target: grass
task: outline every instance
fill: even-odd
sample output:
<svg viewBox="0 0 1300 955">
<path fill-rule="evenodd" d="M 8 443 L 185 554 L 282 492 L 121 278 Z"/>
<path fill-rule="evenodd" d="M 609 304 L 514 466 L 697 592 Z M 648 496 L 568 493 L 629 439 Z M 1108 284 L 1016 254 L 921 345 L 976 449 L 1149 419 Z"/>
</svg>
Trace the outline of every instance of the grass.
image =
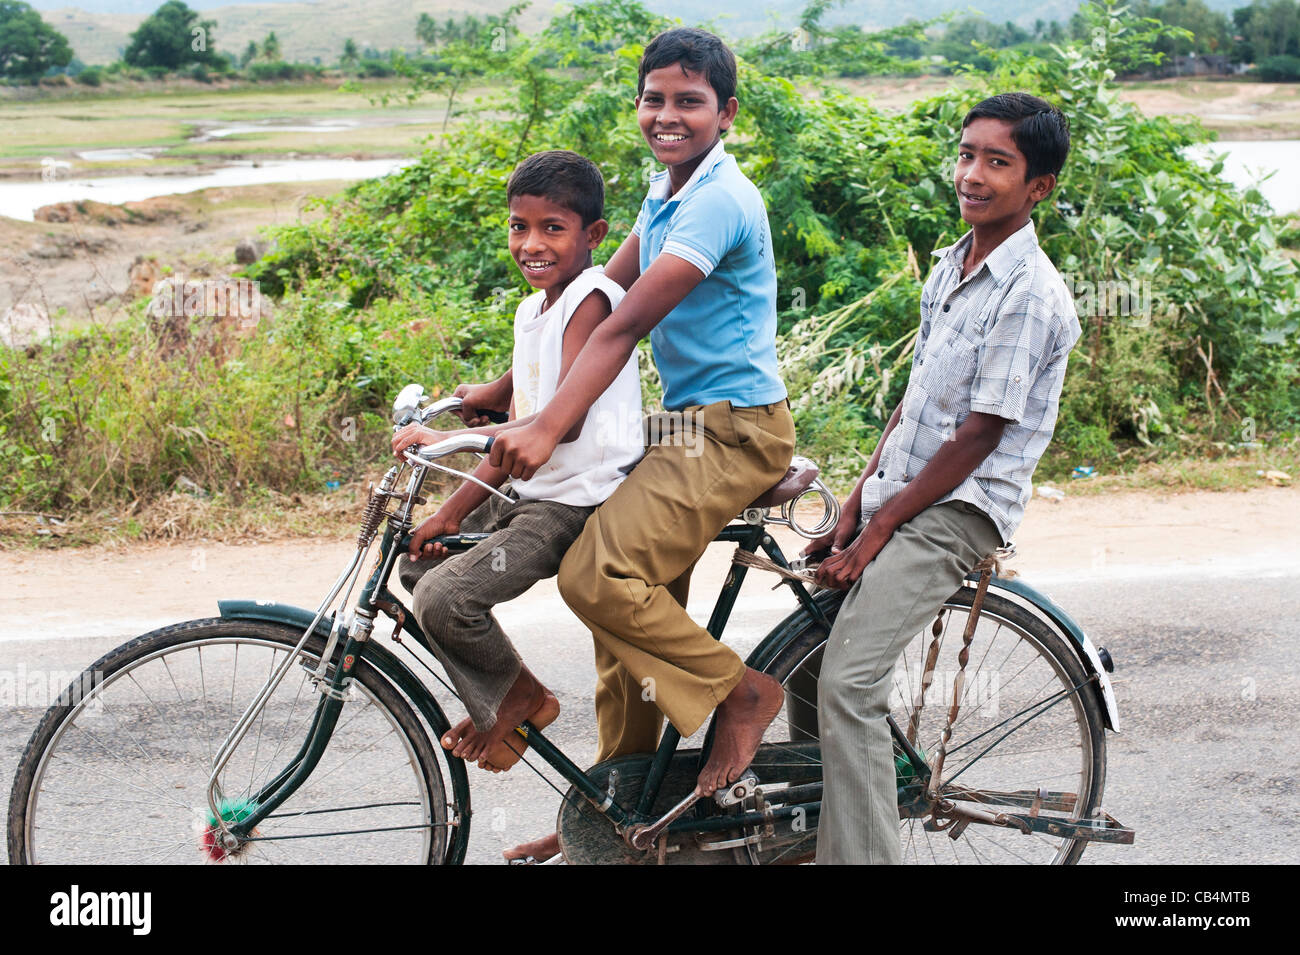
<svg viewBox="0 0 1300 955">
<path fill-rule="evenodd" d="M 343 485 L 336 490 L 314 494 L 284 494 L 262 487 L 237 501 L 226 495 L 203 497 L 176 491 L 147 505 L 101 510 L 92 514 L 37 515 L 27 512 L 0 512 L 0 549 L 44 549 L 92 546 L 118 546 L 131 543 L 198 540 L 222 542 L 263 541 L 302 538 L 342 538 L 357 533 L 370 481 L 378 484 L 383 472 L 378 468 L 368 479 Z M 423 492 L 432 503 L 442 500 L 454 489 L 454 481 L 428 478 Z M 420 510 L 421 519 L 433 513 L 435 503 Z"/>
<path fill-rule="evenodd" d="M 1097 477 L 1079 480 L 1069 477 L 1074 464 L 1061 458 L 1050 458 L 1042 462 L 1035 476 L 1036 483 L 1050 484 L 1072 494 L 1092 496 L 1121 491 L 1160 490 L 1170 492 L 1211 491 L 1241 491 L 1270 486 L 1270 482 L 1258 473 L 1272 470 L 1281 471 L 1291 476 L 1293 485 L 1300 482 L 1300 436 L 1291 436 L 1259 449 L 1242 454 L 1230 448 L 1213 446 L 1176 455 L 1163 451 L 1161 459 L 1097 467 Z M 1138 456 L 1135 452 L 1125 455 L 1130 460 Z"/>
<path fill-rule="evenodd" d="M 176 492 L 142 507 L 133 506 L 85 515 L 45 515 L 43 521 L 33 514 L 0 514 L 0 549 L 42 549 L 89 546 L 115 546 L 138 542 L 203 540 L 220 542 L 265 541 L 301 538 L 343 538 L 356 532 L 370 481 L 378 482 L 386 462 L 376 466 L 374 474 L 330 492 L 287 495 L 261 488 L 236 501 L 225 495 L 203 497 Z M 1213 459 L 1200 454 L 1134 465 L 1127 470 L 1108 471 L 1102 467 L 1093 479 L 1072 480 L 1061 461 L 1045 463 L 1035 475 L 1035 484 L 1051 484 L 1071 496 L 1094 497 L 1133 491 L 1188 492 L 1242 492 L 1271 485 L 1257 471 L 1279 469 L 1300 482 L 1300 438 L 1294 437 L 1271 448 L 1244 455 L 1227 455 Z M 455 487 L 454 478 L 429 479 L 425 492 L 431 502 L 420 513 L 427 517 Z M 852 489 L 851 485 L 832 488 L 842 502 Z M 816 506 L 803 515 L 815 522 L 821 510 Z"/>
<path fill-rule="evenodd" d="M 109 88 L 90 92 L 74 101 L 58 99 L 0 100 L 0 127 L 7 133 L 0 149 L 0 166 L 13 165 L 5 160 L 29 160 L 48 156 L 75 160 L 75 152 L 98 148 L 160 146 L 169 148 L 158 160 L 134 162 L 152 166 L 174 159 L 221 157 L 264 153 L 414 155 L 420 151 L 416 138 L 441 131 L 444 102 L 431 97 L 409 105 L 399 101 L 382 108 L 370 104 L 369 97 L 403 89 L 400 83 L 389 80 L 362 83 L 361 92 L 345 93 L 327 83 L 140 91 Z M 364 124 L 353 130 L 335 133 L 269 131 L 199 144 L 188 143 L 199 121 L 225 123 L 277 120 L 296 124 L 328 118 L 361 120 Z M 467 103 L 490 91 L 486 86 L 461 94 L 457 100 Z M 82 165 L 78 159 L 78 173 L 106 168 L 101 164 Z M 114 168 L 135 168 L 119 162 Z"/>
</svg>

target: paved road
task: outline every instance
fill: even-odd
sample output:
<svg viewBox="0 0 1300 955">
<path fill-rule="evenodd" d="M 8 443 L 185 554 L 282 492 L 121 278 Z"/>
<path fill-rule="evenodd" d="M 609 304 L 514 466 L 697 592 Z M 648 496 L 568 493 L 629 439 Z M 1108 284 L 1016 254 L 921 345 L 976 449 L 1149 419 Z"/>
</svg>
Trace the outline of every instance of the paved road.
<svg viewBox="0 0 1300 955">
<path fill-rule="evenodd" d="M 1107 811 L 1138 832 L 1135 846 L 1090 846 L 1082 861 L 1095 864 L 1164 863 L 1293 863 L 1300 860 L 1291 834 L 1298 817 L 1297 781 L 1300 747 L 1295 730 L 1300 706 L 1300 598 L 1300 565 L 1279 563 L 1265 577 L 1195 568 L 1174 574 L 1157 569 L 1074 573 L 1051 578 L 1048 590 L 1116 660 L 1115 684 L 1123 732 L 1108 735 Z M 551 736 L 580 764 L 595 752 L 590 717 L 593 676 L 590 643 L 546 586 L 501 612 L 502 620 L 537 673 L 555 690 L 564 708 Z M 0 643 L 0 693 L 9 693 L 0 710 L 0 773 L 10 781 L 21 749 L 42 711 L 30 676 L 56 670 L 75 671 L 138 631 L 113 632 L 111 606 L 96 638 L 79 638 L 56 634 L 39 640 L 11 631 Z M 523 766 L 497 777 L 471 769 L 475 814 L 469 861 L 493 864 L 513 842 L 546 832 L 554 823 L 558 796 Z M 790 598 L 751 580 L 731 626 L 729 642 L 744 654 L 780 617 Z M 703 620 L 709 607 L 693 600 L 692 613 Z M 697 597 L 708 583 L 697 578 Z"/>
</svg>

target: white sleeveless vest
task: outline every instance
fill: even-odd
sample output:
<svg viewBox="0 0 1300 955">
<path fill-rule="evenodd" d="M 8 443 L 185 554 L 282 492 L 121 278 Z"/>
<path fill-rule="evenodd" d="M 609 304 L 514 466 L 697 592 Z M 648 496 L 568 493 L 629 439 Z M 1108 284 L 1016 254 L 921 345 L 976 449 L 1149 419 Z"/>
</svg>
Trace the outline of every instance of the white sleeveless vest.
<svg viewBox="0 0 1300 955">
<path fill-rule="evenodd" d="M 609 387 L 588 411 L 580 436 L 574 442 L 558 444 L 551 458 L 528 481 L 514 480 L 510 483 L 521 499 L 548 500 L 578 506 L 593 506 L 604 502 L 643 454 L 641 389 L 635 352 Z M 605 276 L 601 267 L 591 267 L 574 278 L 554 305 L 542 312 L 546 294 L 541 290 L 525 299 L 517 308 L 514 331 L 513 370 L 515 413 L 521 418 L 541 410 L 556 393 L 562 360 L 563 334 L 575 310 L 592 291 L 601 290 L 615 309 L 625 294 L 623 288 Z"/>
</svg>

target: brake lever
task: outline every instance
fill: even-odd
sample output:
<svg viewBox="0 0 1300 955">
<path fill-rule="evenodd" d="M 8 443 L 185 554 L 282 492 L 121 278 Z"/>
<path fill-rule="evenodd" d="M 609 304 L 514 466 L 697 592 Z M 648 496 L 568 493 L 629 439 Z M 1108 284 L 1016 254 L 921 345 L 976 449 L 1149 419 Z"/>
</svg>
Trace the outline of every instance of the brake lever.
<svg viewBox="0 0 1300 955">
<path fill-rule="evenodd" d="M 790 562 L 790 569 L 797 573 L 804 573 L 815 567 L 832 555 L 832 548 L 828 546 L 807 554 L 801 555 Z"/>
</svg>

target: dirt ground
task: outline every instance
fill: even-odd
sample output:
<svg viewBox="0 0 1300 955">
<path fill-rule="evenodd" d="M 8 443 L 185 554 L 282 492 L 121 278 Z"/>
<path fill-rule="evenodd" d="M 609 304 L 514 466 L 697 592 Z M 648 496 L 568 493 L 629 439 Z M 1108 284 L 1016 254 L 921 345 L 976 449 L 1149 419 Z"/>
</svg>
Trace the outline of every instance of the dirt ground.
<svg viewBox="0 0 1300 955">
<path fill-rule="evenodd" d="M 195 277 L 227 277 L 236 267 L 234 249 L 242 239 L 258 240 L 259 228 L 310 220 L 314 216 L 303 208 L 309 197 L 333 194 L 346 186 L 338 180 L 208 189 L 176 196 L 164 196 L 127 205 L 147 210 L 133 221 L 105 224 L 101 221 L 27 222 L 0 217 L 0 316 L 17 303 L 35 304 L 60 329 L 96 322 L 114 322 L 126 314 L 125 308 L 141 294 L 147 296 L 156 279 L 167 273 Z M 155 260 L 143 273 L 131 269 L 141 256 Z"/>
<path fill-rule="evenodd" d="M 1300 84 L 1266 83 L 1223 77 L 1197 77 L 1122 83 L 1119 98 L 1135 105 L 1146 116 L 1194 116 L 1225 140 L 1293 139 L 1300 136 Z M 843 80 L 843 85 L 854 92 L 869 97 L 874 105 L 886 109 L 902 109 L 919 99 L 937 94 L 961 82 L 961 78 L 926 76 L 909 78 L 881 77 Z"/>
<path fill-rule="evenodd" d="M 216 612 L 216 599 L 231 597 L 274 599 L 313 608 L 345 564 L 353 546 L 342 534 L 337 542 L 310 540 L 239 544 L 217 544 L 192 541 L 175 545 L 138 545 L 115 549 L 88 548 L 0 553 L 0 640 L 127 633 Z M 1033 584 L 1048 585 L 1083 579 L 1174 578 L 1189 570 L 1217 572 L 1227 576 L 1273 576 L 1300 568 L 1300 487 L 1239 492 L 1166 494 L 1139 492 L 1087 497 L 1069 496 L 1058 504 L 1035 498 L 1016 537 L 1018 556 L 1009 565 Z M 711 546 L 696 575 L 701 580 L 718 580 L 731 554 L 730 544 Z M 520 600 L 559 600 L 552 580 L 539 584 Z M 764 595 L 774 580 L 756 572 L 746 581 L 745 593 Z M 784 528 L 775 533 L 787 553 L 796 552 L 804 543 Z M 702 586 L 697 597 L 710 598 Z"/>
</svg>

